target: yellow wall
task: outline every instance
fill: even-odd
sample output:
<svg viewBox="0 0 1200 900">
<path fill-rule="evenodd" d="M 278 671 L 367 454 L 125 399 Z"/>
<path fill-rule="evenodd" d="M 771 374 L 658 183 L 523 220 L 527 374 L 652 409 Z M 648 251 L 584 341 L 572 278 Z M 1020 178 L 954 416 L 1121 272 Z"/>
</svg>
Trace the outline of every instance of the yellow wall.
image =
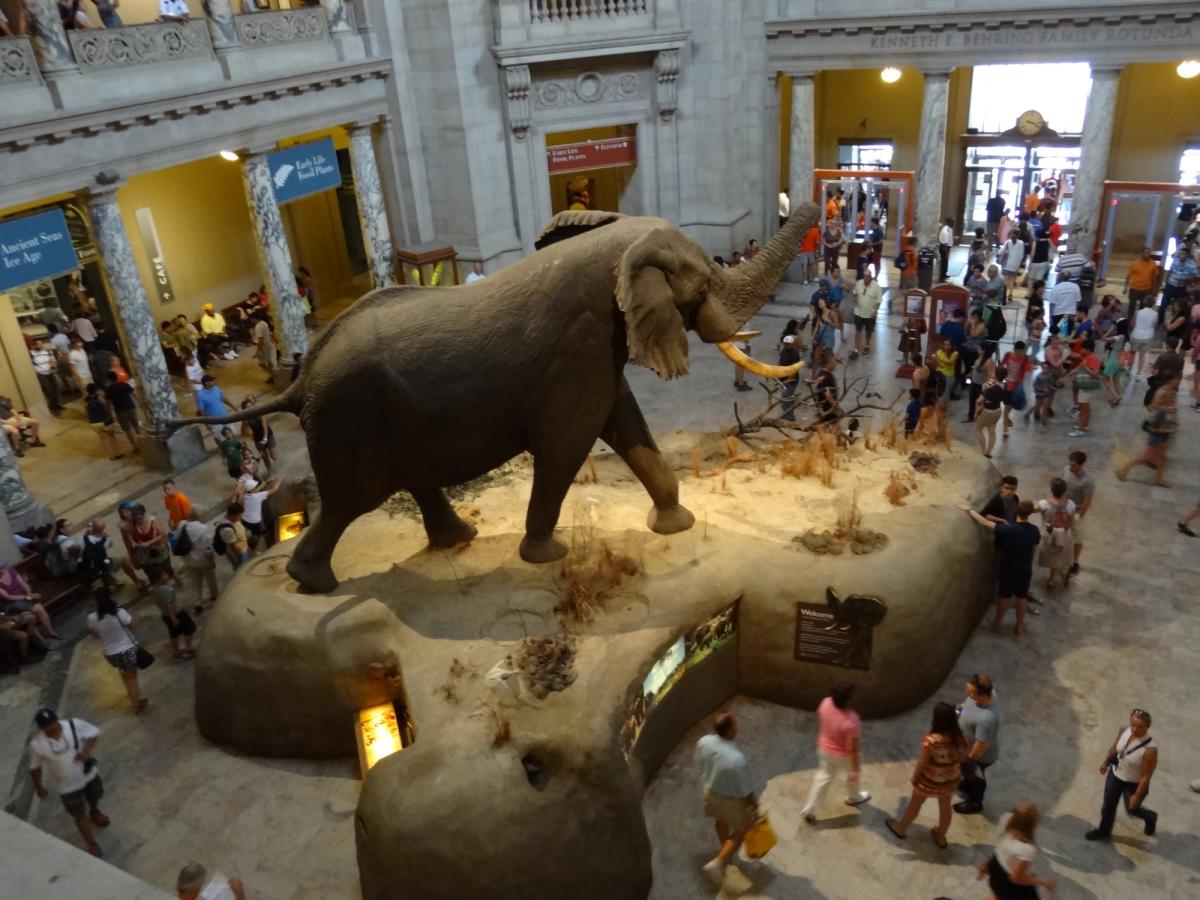
<svg viewBox="0 0 1200 900">
<path fill-rule="evenodd" d="M 815 156 L 817 168 L 837 168 L 838 140 L 885 139 L 894 143 L 893 169 L 905 171 L 916 170 L 924 80 L 917 70 L 902 69 L 902 77 L 893 84 L 883 83 L 878 69 L 820 72 L 814 82 L 817 96 Z"/>
<path fill-rule="evenodd" d="M 241 301 L 262 282 L 255 236 L 243 188 L 240 165 L 214 157 L 167 169 L 131 176 L 117 196 L 137 264 L 147 291 L 155 321 L 182 313 L 195 318 L 204 302 L 212 302 L 219 308 Z M 139 207 L 148 207 L 152 211 L 168 272 L 177 299 L 166 307 L 158 302 L 135 214 Z"/>
<path fill-rule="evenodd" d="M 630 165 L 549 175 L 549 181 L 552 210 L 555 214 L 568 208 L 567 204 L 568 184 L 574 180 L 583 178 L 590 179 L 591 208 L 597 210 L 620 211 L 639 215 L 643 210 L 631 208 L 630 198 L 625 198 L 625 192 L 633 180 L 637 166 L 636 162 Z M 636 137 L 636 125 L 617 125 L 565 131 L 546 134 L 545 141 L 547 146 L 553 146 L 623 137 Z M 627 201 L 623 206 L 622 199 Z"/>
</svg>

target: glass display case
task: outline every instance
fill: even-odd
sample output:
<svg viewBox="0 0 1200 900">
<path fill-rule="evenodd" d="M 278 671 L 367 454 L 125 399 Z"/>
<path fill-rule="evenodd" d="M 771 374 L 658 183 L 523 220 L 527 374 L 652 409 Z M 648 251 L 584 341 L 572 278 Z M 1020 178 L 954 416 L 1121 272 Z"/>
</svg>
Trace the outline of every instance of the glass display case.
<svg viewBox="0 0 1200 900">
<path fill-rule="evenodd" d="M 422 245 L 414 248 L 397 250 L 396 259 L 400 285 L 437 286 L 448 286 L 460 284 L 455 248 L 448 245 Z"/>
</svg>

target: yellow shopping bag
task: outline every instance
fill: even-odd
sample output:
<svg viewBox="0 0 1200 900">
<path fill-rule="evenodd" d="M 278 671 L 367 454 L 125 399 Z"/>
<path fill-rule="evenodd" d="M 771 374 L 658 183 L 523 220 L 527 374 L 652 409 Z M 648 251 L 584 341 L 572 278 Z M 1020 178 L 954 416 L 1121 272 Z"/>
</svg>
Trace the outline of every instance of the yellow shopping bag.
<svg viewBox="0 0 1200 900">
<path fill-rule="evenodd" d="M 747 855 L 754 859 L 759 859 L 766 855 L 777 843 L 777 838 L 767 816 L 763 815 L 747 832 L 745 836 L 745 847 Z"/>
</svg>

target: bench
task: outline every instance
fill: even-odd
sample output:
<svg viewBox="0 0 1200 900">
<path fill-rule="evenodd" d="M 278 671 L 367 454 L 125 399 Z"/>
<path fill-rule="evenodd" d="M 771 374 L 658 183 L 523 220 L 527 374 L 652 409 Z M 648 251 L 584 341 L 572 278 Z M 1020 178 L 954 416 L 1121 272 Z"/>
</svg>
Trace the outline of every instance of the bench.
<svg viewBox="0 0 1200 900">
<path fill-rule="evenodd" d="M 41 603 L 52 617 L 84 594 L 90 593 L 93 583 L 99 579 L 95 576 L 85 576 L 75 573 L 55 577 L 50 573 L 39 554 L 26 548 L 21 548 L 24 558 L 16 564 L 15 568 L 29 584 L 32 591 L 41 595 Z"/>
</svg>

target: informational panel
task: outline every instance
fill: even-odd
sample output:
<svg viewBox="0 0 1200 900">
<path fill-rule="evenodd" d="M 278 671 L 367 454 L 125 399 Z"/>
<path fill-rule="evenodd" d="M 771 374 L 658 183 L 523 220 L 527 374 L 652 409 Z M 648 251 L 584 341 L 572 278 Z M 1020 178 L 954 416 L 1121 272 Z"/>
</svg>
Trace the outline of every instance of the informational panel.
<svg viewBox="0 0 1200 900">
<path fill-rule="evenodd" d="M 872 645 L 871 629 L 856 628 L 849 624 L 840 622 L 828 605 L 797 603 L 797 624 L 794 656 L 796 660 L 865 670 L 869 669 Z"/>
<path fill-rule="evenodd" d="M 335 148 L 331 138 L 325 138 L 276 151 L 267 156 L 277 203 L 281 205 L 318 193 L 339 187 L 342 181 Z"/>
<path fill-rule="evenodd" d="M 79 264 L 65 216 L 61 209 L 54 209 L 39 214 L 0 223 L 0 291 L 36 281 L 48 279 L 79 269 Z"/>
</svg>

